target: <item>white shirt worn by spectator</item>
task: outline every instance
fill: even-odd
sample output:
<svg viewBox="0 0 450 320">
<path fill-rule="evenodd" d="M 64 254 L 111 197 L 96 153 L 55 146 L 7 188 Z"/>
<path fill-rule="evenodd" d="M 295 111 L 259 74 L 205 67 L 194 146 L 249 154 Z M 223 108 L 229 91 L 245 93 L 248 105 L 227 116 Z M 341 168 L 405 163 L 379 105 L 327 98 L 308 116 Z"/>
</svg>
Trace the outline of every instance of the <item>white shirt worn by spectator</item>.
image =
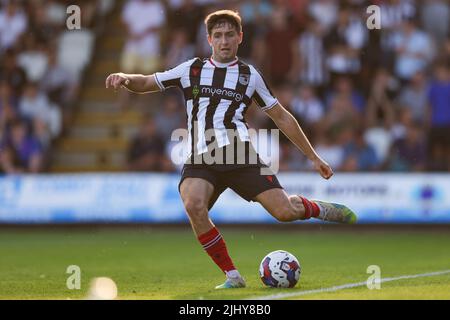
<svg viewBox="0 0 450 320">
<path fill-rule="evenodd" d="M 408 37 L 402 32 L 398 32 L 394 37 L 394 45 L 396 49 L 404 48 L 405 52 L 398 54 L 395 67 L 395 71 L 398 76 L 403 79 L 409 79 L 416 73 L 425 69 L 433 56 L 433 44 L 429 36 L 421 31 L 417 30 L 412 32 Z M 416 56 L 420 53 L 420 57 Z"/>
<path fill-rule="evenodd" d="M 315 123 L 323 117 L 324 113 L 324 107 L 320 100 L 316 98 L 306 100 L 299 97 L 295 97 L 292 102 L 292 108 L 295 115 L 297 115 L 308 123 Z"/>
<path fill-rule="evenodd" d="M 7 16 L 6 10 L 2 10 L 0 13 L 0 51 L 2 51 L 13 47 L 17 40 L 20 36 L 26 30 L 28 23 L 26 15 L 20 11 L 16 12 L 16 14 L 12 16 Z"/>
<path fill-rule="evenodd" d="M 20 53 L 18 57 L 18 63 L 25 71 L 29 80 L 33 82 L 39 82 L 44 75 L 47 69 L 48 62 L 48 58 L 46 54 L 40 51 L 25 51 L 27 52 Z"/>
<path fill-rule="evenodd" d="M 328 0 L 321 0 L 317 1 L 312 1 L 309 7 L 309 12 L 321 25 L 323 27 L 328 30 L 336 23 L 338 15 L 338 3 L 334 1 Z"/>
<path fill-rule="evenodd" d="M 32 98 L 22 97 L 19 104 L 19 108 L 22 115 L 26 117 L 33 118 L 37 118 L 41 120 L 46 123 L 51 133 L 52 137 L 56 137 L 60 133 L 61 129 L 61 112 L 56 106 L 52 105 L 45 94 L 39 93 L 36 97 Z"/>
<path fill-rule="evenodd" d="M 377 155 L 377 159 L 379 159 L 381 163 L 387 158 L 389 151 L 394 140 L 394 135 L 391 131 L 381 127 L 373 127 L 366 130 L 364 137 L 367 144 L 373 147 Z"/>
<path fill-rule="evenodd" d="M 125 50 L 130 53 L 136 54 L 140 56 L 152 56 L 160 54 L 160 39 L 159 32 L 155 31 L 145 31 L 154 28 L 162 27 L 166 20 L 165 10 L 160 1 L 148 1 L 135 0 L 128 2 L 123 12 L 123 19 L 127 25 L 130 33 L 129 38 L 127 41 Z M 142 34 L 146 34 L 140 38 Z M 138 37 L 138 39 L 134 39 L 134 37 Z"/>
</svg>

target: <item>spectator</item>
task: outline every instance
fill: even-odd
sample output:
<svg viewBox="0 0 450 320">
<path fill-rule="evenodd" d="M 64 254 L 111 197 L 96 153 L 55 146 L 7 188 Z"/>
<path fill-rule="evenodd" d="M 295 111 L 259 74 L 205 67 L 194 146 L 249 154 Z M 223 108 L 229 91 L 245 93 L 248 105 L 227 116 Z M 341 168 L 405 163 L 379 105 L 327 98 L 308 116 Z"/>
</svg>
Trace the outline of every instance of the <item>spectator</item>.
<svg viewBox="0 0 450 320">
<path fill-rule="evenodd" d="M 165 10 L 163 6 L 159 0 L 128 0 L 125 5 L 122 15 L 122 19 L 127 29 L 128 34 L 126 44 L 122 55 L 121 64 L 122 71 L 126 73 L 137 73 L 150 74 L 161 69 L 163 62 L 160 58 L 161 48 L 160 49 L 161 35 L 160 30 L 166 21 Z M 122 109 L 128 108 L 130 97 L 129 92 L 121 89 L 119 99 L 119 104 Z"/>
<path fill-rule="evenodd" d="M 6 5 L 4 9 L 0 10 L 0 54 L 7 49 L 11 49 L 15 48 L 20 37 L 26 30 L 28 22 L 27 17 L 23 11 L 17 0 L 9 0 Z"/>
<path fill-rule="evenodd" d="M 160 54 L 160 30 L 166 21 L 165 16 L 165 11 L 160 1 L 156 0 L 131 0 L 126 3 L 123 13 L 122 18 L 128 32 L 128 37 L 122 59 L 122 70 L 126 73 L 142 73 L 149 74 L 159 70 L 161 63 L 159 56 Z"/>
<path fill-rule="evenodd" d="M 417 72 L 425 70 L 432 58 L 434 53 L 432 40 L 427 34 L 417 28 L 416 24 L 411 20 L 405 20 L 399 32 L 397 32 L 393 39 L 394 43 L 394 47 L 397 55 L 396 57 L 395 70 L 397 76 L 402 80 L 406 81 L 411 79 Z"/>
<path fill-rule="evenodd" d="M 47 97 L 43 92 L 39 91 L 37 84 L 33 83 L 29 83 L 26 87 L 22 98 L 19 103 L 19 109 L 22 115 L 32 121 L 37 118 L 44 122 L 48 129 L 52 137 L 56 137 L 60 133 L 61 129 L 61 114 L 59 108 L 51 104 Z"/>
<path fill-rule="evenodd" d="M 327 161 L 331 167 L 336 169 L 340 168 L 343 162 L 344 158 L 343 142 L 348 140 L 347 133 L 353 134 L 350 130 L 346 132 L 342 130 L 339 136 L 331 129 L 329 129 L 325 131 L 320 131 L 314 143 L 316 151 L 322 158 L 327 159 Z M 312 164 L 309 164 L 311 169 L 313 169 Z"/>
<path fill-rule="evenodd" d="M 377 72 L 373 80 L 367 104 L 366 123 L 369 126 L 376 126 L 389 127 L 394 124 L 395 112 L 393 99 L 397 88 L 397 83 L 386 69 L 381 68 Z"/>
<path fill-rule="evenodd" d="M 325 59 L 326 55 L 323 40 L 323 31 L 320 25 L 317 21 L 312 19 L 308 24 L 305 32 L 303 32 L 293 44 L 293 54 L 292 73 L 291 78 L 296 82 L 300 82 L 315 86 L 321 86 L 325 84 L 328 76 L 325 64 Z"/>
<path fill-rule="evenodd" d="M 331 0 L 318 0 L 316 1 L 310 1 L 309 12 L 312 17 L 319 22 L 321 26 L 324 30 L 329 31 L 335 24 L 337 20 L 339 9 L 338 2 Z"/>
<path fill-rule="evenodd" d="M 49 43 L 54 40 L 54 36 L 58 33 L 58 29 L 59 25 L 55 24 L 50 16 L 51 12 L 52 6 L 48 1 L 41 2 L 30 3 L 31 9 L 30 26 L 30 30 L 32 30 L 32 33 L 39 43 Z"/>
<path fill-rule="evenodd" d="M 289 24 L 288 15 L 285 9 L 279 8 L 273 12 L 270 21 L 270 28 L 266 36 L 266 40 L 268 69 L 270 77 L 273 83 L 282 83 L 288 80 L 287 75 L 289 74 L 291 65 L 293 60 L 292 53 L 292 44 L 295 38 L 295 35 L 292 28 Z"/>
<path fill-rule="evenodd" d="M 197 37 L 198 27 L 203 21 L 203 9 L 196 5 L 194 0 L 182 0 L 177 6 L 176 1 L 169 1 L 168 22 L 171 30 L 184 30 L 188 38 L 188 42 L 192 44 L 196 41 Z"/>
<path fill-rule="evenodd" d="M 298 89 L 298 94 L 292 101 L 292 110 L 294 115 L 299 121 L 307 132 L 313 132 L 313 128 L 321 121 L 324 115 L 324 108 L 323 104 L 320 100 L 316 95 L 313 88 L 309 86 L 303 86 Z"/>
<path fill-rule="evenodd" d="M 184 118 L 180 111 L 183 110 L 183 105 L 178 95 L 173 95 L 169 94 L 164 96 L 163 107 L 159 111 L 155 117 L 155 121 L 157 129 L 160 134 L 165 141 L 169 140 L 174 130 L 185 127 Z"/>
<path fill-rule="evenodd" d="M 171 32 L 171 39 L 165 59 L 165 68 L 168 69 L 178 65 L 190 59 L 194 56 L 195 52 L 195 47 L 192 43 L 188 43 L 189 37 L 184 29 L 178 29 Z"/>
<path fill-rule="evenodd" d="M 348 143 L 344 146 L 344 162 L 342 168 L 345 171 L 373 171 L 377 169 L 380 163 L 375 151 L 373 147 L 366 142 L 364 138 L 364 130 L 358 129 L 353 140 Z"/>
<path fill-rule="evenodd" d="M 8 129 L 10 125 L 17 117 L 17 98 L 13 96 L 11 88 L 7 82 L 2 81 L 0 84 L 0 141 L 6 138 Z"/>
<path fill-rule="evenodd" d="M 297 171 L 304 170 L 308 168 L 308 164 L 306 162 L 306 157 L 303 156 L 298 148 L 291 143 L 287 142 L 285 143 L 281 143 L 279 147 L 280 149 L 280 165 L 279 169 L 282 171 Z"/>
<path fill-rule="evenodd" d="M 18 64 L 26 71 L 28 80 L 34 82 L 40 82 L 46 71 L 48 63 L 48 59 L 47 55 L 45 51 L 45 43 L 39 43 L 33 33 L 30 33 L 25 36 L 25 44 L 24 49 L 18 56 Z"/>
<path fill-rule="evenodd" d="M 266 34 L 268 29 L 266 22 L 269 18 L 273 9 L 270 1 L 264 0 L 250 0 L 248 1 L 244 1 L 240 4 L 239 11 L 241 15 L 243 24 L 243 29 L 245 33 L 245 41 L 243 41 L 239 48 L 239 56 L 245 58 L 251 57 L 254 46 L 255 39 Z"/>
<path fill-rule="evenodd" d="M 338 24 L 326 35 L 325 42 L 327 46 L 328 58 L 326 62 L 330 71 L 335 74 L 354 74 L 360 71 L 361 67 L 360 52 L 367 40 L 366 29 L 363 25 L 360 17 L 354 16 L 351 11 L 347 9 L 344 9 L 339 12 Z"/>
<path fill-rule="evenodd" d="M 47 50 L 48 60 L 48 66 L 40 84 L 40 88 L 49 98 L 52 103 L 62 107 L 64 115 L 70 114 L 71 107 L 75 101 L 76 96 L 78 92 L 78 84 L 76 78 L 62 66 L 59 64 L 57 55 L 54 49 Z"/>
<path fill-rule="evenodd" d="M 0 145 L 0 161 L 2 169 L 5 173 L 10 174 L 24 173 L 28 172 L 33 173 L 37 173 L 41 171 L 43 167 L 43 158 L 42 149 L 38 141 L 28 134 L 26 123 L 20 120 L 17 120 L 11 124 L 10 136 L 3 140 Z"/>
<path fill-rule="evenodd" d="M 161 166 L 163 162 L 165 148 L 164 145 L 164 139 L 157 132 L 157 128 L 153 119 L 148 119 L 142 126 L 137 136 L 132 141 L 128 151 L 128 157 L 127 170 L 136 171 L 157 171 L 162 169 Z"/>
<path fill-rule="evenodd" d="M 402 89 L 397 100 L 397 102 L 401 108 L 410 108 L 412 111 L 413 120 L 417 123 L 421 123 L 423 126 L 426 115 L 426 111 L 428 103 L 428 89 L 427 80 L 424 72 L 417 72 L 411 79 L 410 83 Z"/>
<path fill-rule="evenodd" d="M 338 98 L 346 100 L 350 107 L 357 113 L 362 114 L 364 110 L 365 104 L 364 98 L 360 92 L 354 88 L 352 78 L 345 76 L 340 76 L 335 80 L 333 89 L 328 93 L 327 98 L 326 105 L 328 110 L 333 104 L 335 99 Z"/>
<path fill-rule="evenodd" d="M 426 32 L 432 36 L 437 43 L 444 42 L 449 33 L 450 23 L 449 25 L 450 17 L 450 7 L 448 1 L 438 0 L 425 0 L 422 6 L 421 13 L 421 18 L 423 27 Z"/>
<path fill-rule="evenodd" d="M 420 128 L 420 123 L 416 123 L 407 127 L 406 133 L 405 137 L 396 140 L 393 145 L 389 154 L 388 165 L 388 170 L 393 171 L 402 171 L 406 172 L 417 171 L 422 171 L 426 169 L 426 164 L 427 150 L 425 141 Z"/>
<path fill-rule="evenodd" d="M 430 129 L 429 139 L 431 152 L 434 163 L 446 164 L 447 165 L 433 169 L 448 170 L 449 168 L 448 164 L 450 160 L 450 87 L 450 73 L 449 68 L 444 65 L 439 65 L 435 68 L 434 77 L 430 85 L 428 96 L 430 107 L 430 116 L 428 125 Z"/>
<path fill-rule="evenodd" d="M 3 62 L 0 67 L 0 80 L 5 81 L 11 86 L 14 96 L 19 97 L 22 93 L 23 88 L 27 80 L 26 74 L 23 68 L 17 64 L 17 58 L 15 52 L 9 49 L 5 54 Z"/>
</svg>

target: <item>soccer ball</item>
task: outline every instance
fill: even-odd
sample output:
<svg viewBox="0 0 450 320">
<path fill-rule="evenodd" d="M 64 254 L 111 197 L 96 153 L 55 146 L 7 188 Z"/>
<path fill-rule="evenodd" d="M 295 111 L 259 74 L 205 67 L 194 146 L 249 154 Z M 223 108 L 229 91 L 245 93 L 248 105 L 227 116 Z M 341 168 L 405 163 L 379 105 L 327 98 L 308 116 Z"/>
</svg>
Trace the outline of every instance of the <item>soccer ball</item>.
<svg viewBox="0 0 450 320">
<path fill-rule="evenodd" d="M 269 287 L 288 288 L 294 287 L 297 283 L 299 279 L 301 271 L 301 268 L 297 258 L 288 252 L 280 250 L 276 250 L 268 254 L 262 259 L 259 271 L 262 282 Z"/>
</svg>

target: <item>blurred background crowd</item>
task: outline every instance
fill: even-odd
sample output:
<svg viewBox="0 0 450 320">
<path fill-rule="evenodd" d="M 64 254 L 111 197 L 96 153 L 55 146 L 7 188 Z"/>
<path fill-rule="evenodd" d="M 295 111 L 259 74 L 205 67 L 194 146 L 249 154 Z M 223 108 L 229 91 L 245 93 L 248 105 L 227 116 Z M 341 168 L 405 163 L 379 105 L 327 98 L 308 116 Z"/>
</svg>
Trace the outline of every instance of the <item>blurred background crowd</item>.
<svg viewBox="0 0 450 320">
<path fill-rule="evenodd" d="M 126 36 L 120 58 L 120 72 L 148 74 L 173 67 L 195 56 L 209 57 L 211 53 L 207 42 L 203 19 L 211 11 L 225 8 L 238 10 L 243 20 L 244 40 L 238 52 L 240 58 L 260 69 L 280 102 L 296 117 L 318 152 L 337 171 L 410 171 L 450 171 L 450 2 L 446 0 L 345 0 L 251 0 L 229 1 L 199 0 L 121 0 L 121 20 Z M 118 1 L 77 1 L 83 11 L 82 32 L 74 33 L 66 29 L 66 1 L 0 1 L 0 142 L 1 168 L 5 173 L 46 171 L 52 162 L 45 160 L 52 151 L 52 145 L 70 126 L 72 114 L 77 112 L 76 104 L 85 68 L 89 65 L 96 38 L 108 28 L 107 15 Z M 170 162 L 170 136 L 174 129 L 185 127 L 184 101 L 175 88 L 159 95 L 145 95 L 145 122 L 128 144 L 125 169 L 135 171 L 175 171 L 179 169 Z M 279 148 L 280 169 L 285 171 L 312 170 L 310 164 L 286 138 L 282 137 Z M 275 129 L 273 122 L 255 107 L 251 107 L 246 118 L 251 128 Z M 374 3 L 381 8 L 381 29 L 368 30 L 366 8 Z M 122 110 L 126 110 L 135 96 L 122 91 L 117 100 Z M 76 51 L 86 58 L 74 63 L 73 55 Z"/>
<path fill-rule="evenodd" d="M 105 16 L 114 4 L 110 1 L 76 1 L 84 15 L 80 20 L 82 29 L 76 32 L 69 30 L 66 23 L 68 16 L 67 9 L 73 1 L 38 0 L 34 1 L 0 0 L 0 158 L 0 172 L 13 173 L 49 171 L 52 148 L 55 140 L 63 134 L 65 128 L 69 123 L 79 91 L 82 75 L 91 58 L 96 34 L 102 26 Z"/>
</svg>

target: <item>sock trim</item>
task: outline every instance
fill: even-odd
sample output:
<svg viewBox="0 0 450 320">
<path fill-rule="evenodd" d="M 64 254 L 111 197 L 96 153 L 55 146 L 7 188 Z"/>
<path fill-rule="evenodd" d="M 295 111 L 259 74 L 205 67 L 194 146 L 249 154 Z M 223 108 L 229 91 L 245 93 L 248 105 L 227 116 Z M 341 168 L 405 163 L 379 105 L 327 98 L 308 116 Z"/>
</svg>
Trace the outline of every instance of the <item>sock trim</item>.
<svg viewBox="0 0 450 320">
<path fill-rule="evenodd" d="M 214 239 L 203 245 L 203 248 L 206 249 L 210 248 L 211 247 L 221 240 L 222 238 L 222 237 L 219 233 Z"/>
</svg>

